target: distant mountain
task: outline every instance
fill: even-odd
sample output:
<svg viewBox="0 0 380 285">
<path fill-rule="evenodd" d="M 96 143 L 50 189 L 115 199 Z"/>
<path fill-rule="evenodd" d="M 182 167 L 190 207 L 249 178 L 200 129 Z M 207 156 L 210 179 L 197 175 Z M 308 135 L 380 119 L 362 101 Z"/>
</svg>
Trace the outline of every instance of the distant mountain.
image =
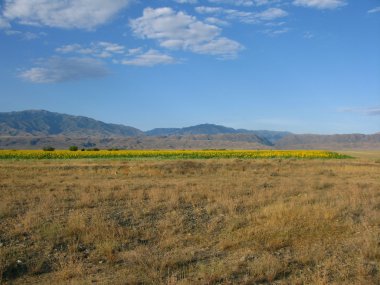
<svg viewBox="0 0 380 285">
<path fill-rule="evenodd" d="M 111 148 L 122 149 L 265 149 L 274 148 L 260 143 L 260 140 L 253 137 L 235 138 L 234 136 L 231 141 L 228 137 L 219 137 L 224 135 L 193 135 L 189 136 L 172 136 L 158 137 L 154 136 L 116 137 L 80 137 L 58 136 L 0 136 L 0 149 L 41 149 L 45 146 L 52 146 L 58 149 L 66 149 L 70 146 L 75 145 L 81 148 L 94 148 L 107 149 Z"/>
<path fill-rule="evenodd" d="M 366 149 L 380 149 L 380 133 L 370 135 L 358 134 L 336 135 L 298 135 L 287 132 L 281 132 L 261 130 L 234 129 L 219 125 L 205 124 L 182 128 L 167 128 L 155 129 L 144 132 L 132 127 L 114 124 L 109 124 L 86 117 L 69 115 L 40 110 L 30 110 L 28 111 L 0 113 L 0 148 L 11 149 L 40 149 L 44 146 L 51 145 L 57 148 L 66 148 L 71 145 L 77 145 L 84 148 L 96 147 L 103 148 L 148 149 L 267 149 L 329 149 L 333 150 Z"/>
<path fill-rule="evenodd" d="M 155 129 L 145 132 L 146 135 L 151 136 L 167 136 L 178 135 L 182 136 L 187 135 L 205 135 L 228 134 L 250 134 L 255 135 L 263 139 L 267 145 L 271 145 L 282 138 L 292 133 L 289 132 L 282 132 L 262 130 L 255 131 L 243 129 L 237 129 L 229 128 L 224 126 L 211 124 L 202 124 L 194 126 L 182 128 L 159 128 Z"/>
<path fill-rule="evenodd" d="M 281 139 L 287 136 L 292 134 L 293 133 L 282 131 L 278 131 L 258 130 L 251 130 L 239 129 L 237 130 L 239 133 L 243 133 L 254 134 L 269 141 L 272 144 L 274 144 Z"/>
<path fill-rule="evenodd" d="M 182 130 L 179 128 L 156 128 L 145 132 L 146 135 L 151 136 L 166 136 L 178 134 L 179 130 Z"/>
<path fill-rule="evenodd" d="M 135 128 L 127 126 L 114 124 L 109 124 L 82 116 L 75 116 L 51 112 L 43 110 L 28 110 L 28 111 L 0 113 L 0 136 L 55 136 L 59 135 L 68 136 L 78 136 L 82 137 L 89 136 L 118 136 L 125 137 L 143 135 L 145 134 L 143 132 Z"/>
<path fill-rule="evenodd" d="M 167 136 L 167 138 L 180 138 L 184 140 L 201 141 L 210 141 L 231 142 L 241 142 L 254 143 L 263 145 L 268 146 L 274 146 L 271 142 L 264 138 L 258 136 L 254 134 L 229 133 L 223 134 L 217 133 L 219 134 L 202 135 L 196 134 L 198 135 L 194 135 L 172 136 Z"/>
<path fill-rule="evenodd" d="M 154 129 L 150 131 L 144 132 L 148 135 L 153 136 L 158 136 L 179 135 L 204 135 L 223 134 L 227 134 L 238 133 L 235 129 L 226 127 L 225 126 L 210 124 L 201 124 L 199 125 L 182 128 L 166 128 Z"/>
<path fill-rule="evenodd" d="M 354 149 L 380 149 L 380 132 L 372 135 L 356 134 L 325 135 L 315 135 L 311 134 L 297 135 L 289 135 L 283 138 L 276 142 L 275 147 L 279 149 L 331 149 L 335 150 Z"/>
</svg>

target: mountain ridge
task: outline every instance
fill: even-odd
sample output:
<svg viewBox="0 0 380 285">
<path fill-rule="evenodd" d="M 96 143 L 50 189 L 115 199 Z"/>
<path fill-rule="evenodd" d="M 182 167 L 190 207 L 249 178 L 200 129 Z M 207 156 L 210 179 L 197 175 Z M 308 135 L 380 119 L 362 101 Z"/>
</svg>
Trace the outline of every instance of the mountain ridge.
<svg viewBox="0 0 380 285">
<path fill-rule="evenodd" d="M 144 132 L 136 128 L 119 124 L 111 124 L 82 116 L 76 116 L 52 112 L 44 110 L 25 110 L 27 111 L 6 112 L 0 113 L 0 148 L 10 149 L 15 148 L 37 149 L 49 144 L 64 148 L 74 144 L 83 147 L 94 146 L 104 148 L 151 149 L 212 149 L 216 148 L 235 149 L 329 149 L 333 150 L 346 149 L 380 149 L 380 132 L 371 135 L 357 134 L 318 135 L 314 134 L 295 134 L 288 132 L 283 132 L 263 130 L 254 130 L 238 129 L 212 124 L 203 124 L 181 128 L 157 128 Z"/>
<path fill-rule="evenodd" d="M 83 116 L 77 116 L 52 112 L 44 110 L 26 110 L 24 111 L 17 111 L 0 113 L 0 135 L 5 136 L 50 136 L 54 135 L 79 136 L 119 136 L 123 137 L 136 136 L 173 136 L 204 135 L 245 134 L 256 135 L 264 144 L 271 145 L 277 140 L 291 133 L 289 132 L 263 131 L 254 131 L 242 129 L 236 129 L 219 125 L 206 123 L 182 128 L 160 128 L 149 130 L 145 132 L 133 127 L 117 124 L 107 123 Z"/>
<path fill-rule="evenodd" d="M 292 133 L 283 131 L 256 130 L 238 129 L 227 127 L 221 125 L 211 124 L 206 123 L 188 127 L 178 128 L 156 128 L 145 132 L 146 135 L 151 136 L 161 136 L 184 135 L 204 135 L 227 134 L 252 134 L 262 138 L 267 141 L 268 145 L 272 145 L 278 140 Z"/>
<path fill-rule="evenodd" d="M 110 124 L 90 118 L 82 116 L 76 116 L 41 110 L 27 110 L 14 112 L 0 113 L 0 135 L 18 136 L 23 135 L 39 136 L 46 135 L 89 136 L 108 136 L 112 135 L 119 136 L 132 136 L 143 135 L 142 131 L 133 127 L 115 124 Z"/>
</svg>

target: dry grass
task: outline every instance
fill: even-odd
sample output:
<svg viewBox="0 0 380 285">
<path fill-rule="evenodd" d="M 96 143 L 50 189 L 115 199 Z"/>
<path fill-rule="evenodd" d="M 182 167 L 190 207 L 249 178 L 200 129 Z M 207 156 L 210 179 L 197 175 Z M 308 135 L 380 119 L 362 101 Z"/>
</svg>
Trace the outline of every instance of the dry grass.
<svg viewBox="0 0 380 285">
<path fill-rule="evenodd" d="M 380 164 L 372 160 L 290 160 L 131 161 L 94 161 L 88 160 L 66 161 L 0 161 L 0 283 L 9 284 L 160 284 L 380 284 Z"/>
<path fill-rule="evenodd" d="M 380 151 L 376 150 L 353 150 L 349 151 L 339 151 L 339 153 L 343 153 L 350 156 L 362 159 L 371 160 L 375 160 L 379 162 L 380 162 Z"/>
</svg>

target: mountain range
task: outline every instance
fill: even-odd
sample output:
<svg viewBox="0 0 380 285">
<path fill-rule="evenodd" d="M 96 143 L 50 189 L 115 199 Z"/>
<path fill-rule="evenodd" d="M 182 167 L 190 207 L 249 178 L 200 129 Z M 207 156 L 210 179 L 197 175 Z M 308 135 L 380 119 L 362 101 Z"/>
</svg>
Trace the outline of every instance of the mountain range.
<svg viewBox="0 0 380 285">
<path fill-rule="evenodd" d="M 76 136 L 134 136 L 143 135 L 143 132 L 135 128 L 127 126 L 114 124 L 109 124 L 86 117 L 69 115 L 51 112 L 43 110 L 29 110 L 25 111 L 17 112 L 0 113 L 0 136 L 26 136 L 30 135 L 35 136 L 49 136 L 53 135 Z"/>
<path fill-rule="evenodd" d="M 202 124 L 194 126 L 181 128 L 158 128 L 144 132 L 134 127 L 117 124 L 110 124 L 81 116 L 75 116 L 51 112 L 43 110 L 29 110 L 25 111 L 0 113 L 0 148 L 9 149 L 37 149 L 47 145 L 51 145 L 57 148 L 66 148 L 71 145 L 77 145 L 81 147 L 142 149 L 210 149 L 218 148 L 235 149 L 361 149 L 380 149 L 380 133 L 372 135 L 355 134 L 339 135 L 302 135 L 276 131 L 236 129 L 214 124 Z"/>
</svg>

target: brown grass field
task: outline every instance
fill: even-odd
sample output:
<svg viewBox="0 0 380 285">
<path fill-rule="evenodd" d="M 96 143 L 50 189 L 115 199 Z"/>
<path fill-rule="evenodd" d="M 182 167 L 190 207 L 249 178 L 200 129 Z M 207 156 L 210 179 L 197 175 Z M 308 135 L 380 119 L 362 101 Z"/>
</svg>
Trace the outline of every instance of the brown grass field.
<svg viewBox="0 0 380 285">
<path fill-rule="evenodd" d="M 0 161 L 0 284 L 380 284 L 380 152 L 362 153 L 357 159 L 334 160 L 298 160 L 294 159 L 250 160 L 137 160 L 133 161 L 113 160 L 58 160 Z"/>
</svg>

